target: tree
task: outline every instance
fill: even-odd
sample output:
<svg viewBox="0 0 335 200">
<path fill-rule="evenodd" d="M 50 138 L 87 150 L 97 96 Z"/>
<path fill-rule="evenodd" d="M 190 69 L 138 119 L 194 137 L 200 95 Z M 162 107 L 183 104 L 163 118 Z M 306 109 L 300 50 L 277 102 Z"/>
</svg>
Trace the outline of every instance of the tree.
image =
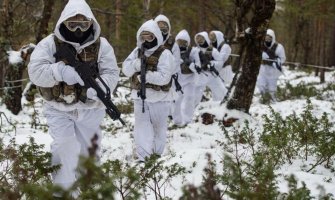
<svg viewBox="0 0 335 200">
<path fill-rule="evenodd" d="M 237 30 L 236 37 L 239 42 L 240 68 L 242 67 L 242 71 L 236 83 L 236 87 L 231 99 L 227 102 L 227 109 L 236 109 L 248 113 L 250 108 L 258 75 L 261 62 L 261 50 L 270 19 L 275 9 L 276 4 L 275 0 L 257 0 L 253 1 L 247 0 L 235 0 L 237 23 Z"/>
</svg>

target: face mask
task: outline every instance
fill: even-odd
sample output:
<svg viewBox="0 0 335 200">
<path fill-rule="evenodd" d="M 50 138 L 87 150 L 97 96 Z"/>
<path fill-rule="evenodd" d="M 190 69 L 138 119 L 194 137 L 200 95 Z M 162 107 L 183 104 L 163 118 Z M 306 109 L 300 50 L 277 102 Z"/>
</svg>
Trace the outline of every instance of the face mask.
<svg viewBox="0 0 335 200">
<path fill-rule="evenodd" d="M 163 39 L 164 42 L 167 38 L 168 36 L 168 34 L 166 34 L 162 33 Z"/>
<path fill-rule="evenodd" d="M 146 49 L 150 49 L 156 46 L 157 46 L 158 42 L 156 37 L 154 40 L 150 42 L 146 41 L 143 43 L 143 47 Z"/>
<path fill-rule="evenodd" d="M 206 40 L 202 45 L 198 45 L 202 48 L 208 48 L 209 46 Z"/>
<path fill-rule="evenodd" d="M 216 48 L 217 48 L 217 41 L 216 41 L 212 43 L 213 47 Z"/>
<path fill-rule="evenodd" d="M 272 43 L 272 41 L 265 41 L 265 45 L 268 47 L 270 47 Z"/>
<path fill-rule="evenodd" d="M 180 46 L 180 52 L 182 52 L 187 51 L 187 47 L 183 46 Z"/>
<path fill-rule="evenodd" d="M 63 36 L 65 40 L 76 43 L 82 44 L 90 35 L 94 33 L 93 29 L 93 25 L 91 25 L 89 29 L 86 31 L 82 31 L 78 28 L 73 32 L 66 28 L 67 27 L 63 24 L 61 24 L 60 27 L 60 32 L 62 36 Z"/>
</svg>

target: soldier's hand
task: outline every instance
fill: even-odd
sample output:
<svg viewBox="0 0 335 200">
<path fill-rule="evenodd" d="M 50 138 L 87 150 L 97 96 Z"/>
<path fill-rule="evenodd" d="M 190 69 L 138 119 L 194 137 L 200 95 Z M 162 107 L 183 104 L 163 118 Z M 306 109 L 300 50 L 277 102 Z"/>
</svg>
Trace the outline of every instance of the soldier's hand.
<svg viewBox="0 0 335 200">
<path fill-rule="evenodd" d="M 69 85 L 73 85 L 78 83 L 83 86 L 84 86 L 84 82 L 83 81 L 79 75 L 74 69 L 73 67 L 66 65 L 63 62 L 63 66 L 62 64 L 58 65 L 57 69 L 53 70 L 54 76 L 57 81 L 63 81 L 67 84 Z"/>
<path fill-rule="evenodd" d="M 141 60 L 142 59 L 138 58 L 134 60 L 133 63 L 134 68 L 136 72 L 140 72 L 141 70 Z"/>
</svg>

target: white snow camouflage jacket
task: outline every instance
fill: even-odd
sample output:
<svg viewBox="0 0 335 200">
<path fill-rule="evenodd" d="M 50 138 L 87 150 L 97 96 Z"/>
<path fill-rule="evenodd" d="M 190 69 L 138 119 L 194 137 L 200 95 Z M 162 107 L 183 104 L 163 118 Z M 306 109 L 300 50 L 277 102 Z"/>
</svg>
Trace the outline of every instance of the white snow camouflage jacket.
<svg viewBox="0 0 335 200">
<path fill-rule="evenodd" d="M 125 60 L 123 63 L 122 71 L 127 77 L 131 77 L 136 71 L 135 67 L 136 59 L 138 59 L 138 52 L 141 47 L 142 43 L 140 39 L 140 32 L 147 31 L 153 33 L 157 39 L 157 45 L 149 50 L 145 50 L 145 56 L 148 57 L 156 51 L 163 43 L 163 38 L 160 30 L 156 22 L 152 20 L 149 20 L 142 25 L 139 29 L 136 36 L 137 40 L 137 46 Z M 165 85 L 169 83 L 174 72 L 174 59 L 172 53 L 168 50 L 164 50 L 161 55 L 158 61 L 157 67 L 157 71 L 148 71 L 146 74 L 146 82 L 156 85 Z M 146 101 L 150 102 L 167 101 L 172 101 L 175 95 L 176 95 L 172 87 L 168 92 L 160 91 L 156 91 L 150 88 L 146 88 Z M 137 94 L 137 90 L 132 90 L 131 98 L 135 99 L 139 99 Z"/>
<path fill-rule="evenodd" d="M 56 49 L 54 38 L 55 37 L 64 42 L 71 44 L 77 51 L 79 53 L 86 47 L 92 44 L 100 37 L 100 46 L 97 61 L 100 75 L 109 87 L 112 92 L 115 88 L 119 78 L 119 71 L 113 48 L 106 39 L 100 36 L 101 29 L 88 4 L 83 0 L 70 0 L 64 9 L 57 23 L 53 34 L 51 34 L 39 42 L 31 56 L 30 62 L 28 66 L 28 71 L 30 79 L 35 85 L 42 87 L 52 87 L 58 83 L 54 78 L 58 70 L 57 69 L 60 65 L 64 65 L 63 61 L 55 63 L 55 58 L 54 56 Z M 73 43 L 65 40 L 63 36 L 60 34 L 59 27 L 66 19 L 77 15 L 78 14 L 83 15 L 93 20 L 94 39 L 81 45 L 77 43 Z M 95 108 L 105 106 L 99 101 L 92 101 L 90 100 L 85 103 L 81 102 L 69 105 L 53 101 L 45 101 L 50 105 L 58 110 L 69 111 L 76 109 L 84 109 Z"/>
</svg>

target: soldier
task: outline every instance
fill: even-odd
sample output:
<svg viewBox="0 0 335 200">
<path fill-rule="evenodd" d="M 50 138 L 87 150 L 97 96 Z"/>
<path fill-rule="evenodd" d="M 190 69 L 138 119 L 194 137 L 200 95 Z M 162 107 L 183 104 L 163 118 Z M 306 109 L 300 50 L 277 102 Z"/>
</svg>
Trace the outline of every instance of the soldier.
<svg viewBox="0 0 335 200">
<path fill-rule="evenodd" d="M 223 67 L 220 71 L 219 69 L 220 76 L 223 78 L 226 87 L 229 87 L 233 78 L 233 74 L 232 67 L 229 62 L 230 58 L 231 50 L 232 52 L 230 45 L 225 42 L 224 35 L 221 31 L 214 31 L 216 30 L 209 32 L 209 36 L 211 43 L 212 47 L 217 49 L 220 54 L 219 56 L 223 63 Z"/>
<path fill-rule="evenodd" d="M 123 63 L 122 71 L 126 76 L 131 77 L 131 96 L 134 100 L 134 112 L 135 116 L 134 137 L 138 162 L 142 162 L 147 157 L 153 154 L 162 155 L 167 139 L 167 121 L 171 104 L 174 98 L 174 92 L 171 87 L 172 81 L 172 76 L 175 72 L 173 54 L 163 46 L 163 37 L 156 22 L 150 19 L 140 27 L 137 33 L 137 46 Z"/>
<path fill-rule="evenodd" d="M 275 94 L 277 89 L 277 82 L 281 74 L 283 74 L 281 65 L 285 62 L 286 58 L 284 47 L 279 43 L 276 42 L 275 34 L 273 30 L 269 29 L 267 31 L 263 48 L 262 59 L 262 63 L 258 77 L 257 86 L 262 96 L 269 94 L 273 103 L 277 101 Z"/>
<path fill-rule="evenodd" d="M 217 49 L 210 47 L 210 41 L 207 32 L 200 32 L 195 35 L 195 42 L 197 46 L 198 51 L 201 64 L 201 69 L 203 73 L 197 75 L 195 83 L 196 82 L 197 87 L 195 92 L 196 98 L 195 106 L 201 101 L 201 99 L 204 91 L 207 85 L 210 89 L 212 94 L 212 99 L 215 101 L 221 101 L 224 97 L 227 91 L 226 86 L 225 88 L 224 82 L 220 76 L 218 70 L 222 69 L 223 63 L 219 53 Z"/>
<path fill-rule="evenodd" d="M 200 66 L 201 66 L 199 57 L 199 53 L 197 48 L 189 46 L 191 41 L 189 35 L 186 30 L 182 30 L 177 34 L 176 38 L 176 42 L 179 47 L 181 55 L 181 60 L 179 78 L 179 82 L 183 89 L 184 94 L 179 95 L 179 98 L 176 100 L 173 118 L 174 124 L 179 126 L 183 126 L 191 122 L 193 115 L 195 107 L 194 103 L 195 101 L 195 87 L 194 83 L 195 73 L 200 73 L 201 69 Z"/>
<path fill-rule="evenodd" d="M 178 77 L 178 76 L 180 72 L 180 53 L 178 45 L 175 42 L 175 38 L 172 36 L 171 31 L 171 27 L 170 20 L 164 15 L 158 15 L 154 20 L 156 21 L 160 29 L 163 39 L 163 44 L 166 49 L 170 50 L 173 55 L 174 61 L 173 70 L 174 74 L 172 78 L 173 78 L 173 82 L 172 87 L 174 91 L 176 91 L 174 94 L 174 100 L 171 104 L 170 112 L 169 116 L 173 117 L 174 110 L 175 106 L 175 100 L 179 97 L 177 96 L 182 95 L 182 89 L 179 84 Z"/>
<path fill-rule="evenodd" d="M 52 161 L 52 165 L 61 165 L 60 169 L 52 175 L 54 184 L 66 189 L 70 188 L 76 179 L 76 170 L 80 156 L 89 156 L 88 150 L 92 145 L 91 139 L 96 138 L 95 143 L 100 147 L 101 136 L 100 125 L 105 115 L 105 108 L 101 101 L 97 98 L 97 92 L 92 88 L 85 89 L 83 81 L 73 67 L 61 60 L 57 60 L 54 56 L 60 49 L 60 45 L 70 45 L 74 52 L 74 57 L 81 57 L 83 63 L 88 62 L 93 63 L 103 80 L 112 91 L 115 88 L 119 78 L 119 71 L 113 49 L 107 40 L 100 36 L 100 27 L 89 6 L 84 0 L 70 0 L 65 7 L 56 25 L 54 32 L 42 40 L 36 47 L 32 54 L 28 69 L 30 80 L 39 87 L 41 94 L 45 101 L 44 108 L 44 112 L 49 128 L 49 132 L 53 140 L 51 144 Z M 75 199 L 79 193 L 73 193 Z M 55 194 L 55 196 L 61 197 L 61 194 Z"/>
</svg>

